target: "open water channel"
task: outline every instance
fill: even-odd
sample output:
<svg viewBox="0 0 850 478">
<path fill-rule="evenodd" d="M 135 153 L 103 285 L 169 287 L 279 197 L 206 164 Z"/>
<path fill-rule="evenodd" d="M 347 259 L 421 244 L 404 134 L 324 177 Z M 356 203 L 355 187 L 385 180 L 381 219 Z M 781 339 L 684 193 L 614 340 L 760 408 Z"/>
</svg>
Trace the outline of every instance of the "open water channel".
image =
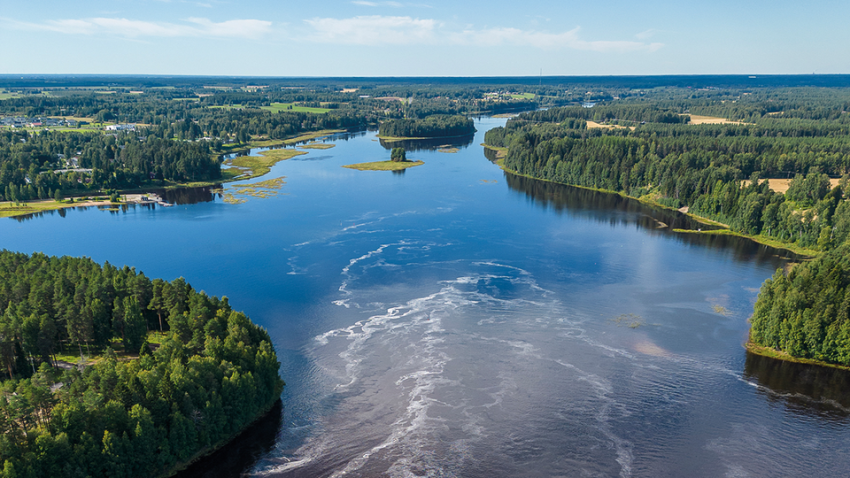
<svg viewBox="0 0 850 478">
<path fill-rule="evenodd" d="M 133 265 L 150 277 L 185 278 L 197 289 L 229 297 L 232 305 L 268 329 L 276 345 L 284 380 L 283 406 L 229 447 L 189 472 L 194 476 L 393 477 L 647 477 L 846 476 L 850 467 L 850 380 L 844 372 L 781 363 L 748 355 L 742 347 L 759 285 L 788 259 L 782 253 L 744 240 L 673 233 L 671 227 L 700 228 L 683 217 L 613 196 L 506 175 L 484 156 L 483 133 L 505 120 L 480 119 L 477 134 L 452 154 L 426 148 L 407 155 L 426 162 L 401 174 L 343 169 L 344 164 L 388 159 L 389 153 L 372 132 L 332 136 L 324 141 L 335 146 L 279 163 L 265 179 L 285 178 L 276 195 L 228 205 L 209 189 L 168 195 L 177 207 L 131 207 L 121 213 L 89 209 L 0 222 L 0 247 L 18 251 L 91 256 L 95 261 Z"/>
</svg>

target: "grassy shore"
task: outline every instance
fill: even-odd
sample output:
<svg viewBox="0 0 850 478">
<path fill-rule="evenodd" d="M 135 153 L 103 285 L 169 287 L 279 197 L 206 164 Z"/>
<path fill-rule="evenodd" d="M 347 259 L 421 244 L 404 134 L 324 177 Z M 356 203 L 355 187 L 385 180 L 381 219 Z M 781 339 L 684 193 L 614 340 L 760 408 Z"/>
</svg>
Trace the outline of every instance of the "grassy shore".
<svg viewBox="0 0 850 478">
<path fill-rule="evenodd" d="M 327 129 L 306 133 L 286 139 L 270 139 L 260 138 L 254 139 L 247 143 L 243 144 L 237 144 L 225 145 L 223 153 L 226 154 L 247 151 L 254 148 L 269 147 L 294 144 L 308 141 L 333 134 L 345 132 L 345 130 L 339 129 Z"/>
<path fill-rule="evenodd" d="M 727 225 L 690 213 L 683 213 L 700 223 L 724 228 L 710 231 L 699 231 L 679 229 L 674 229 L 675 232 L 701 234 L 732 235 L 748 239 L 778 249 L 785 249 L 800 255 L 812 257 L 819 255 L 818 251 L 779 241 L 761 235 L 755 236 L 738 233 L 730 230 Z M 633 199 L 652 206 L 673 211 L 682 212 L 677 209 L 663 205 L 653 200 L 650 196 L 638 197 L 630 196 L 623 192 L 583 186 L 569 185 L 578 188 L 619 195 L 623 197 Z M 519 176 L 557 184 L 564 184 L 519 173 L 506 167 L 504 161 L 508 150 L 505 148 L 482 144 L 487 149 L 496 151 L 496 163 L 502 170 Z"/>
<path fill-rule="evenodd" d="M 267 174 L 276 163 L 301 155 L 307 154 L 307 152 L 294 149 L 284 148 L 264 151 L 260 153 L 260 156 L 240 156 L 230 161 L 229 164 L 238 168 L 242 169 L 243 174 L 238 178 L 241 180 L 250 179 Z"/>
<path fill-rule="evenodd" d="M 466 137 L 472 136 L 475 133 L 470 133 L 464 135 L 442 136 L 420 137 L 400 137 L 379 135 L 376 137 L 383 141 L 390 142 L 397 142 L 411 140 L 423 140 L 446 139 Z"/>
<path fill-rule="evenodd" d="M 298 148 L 307 149 L 311 149 L 324 150 L 333 148 L 336 144 L 322 143 L 311 143 L 307 144 L 303 144 L 298 146 Z"/>
<path fill-rule="evenodd" d="M 813 257 L 819 254 L 819 251 L 812 249 L 801 247 L 794 244 L 784 243 L 771 238 L 760 235 L 752 236 L 735 232 L 728 229 L 710 230 L 700 231 L 680 229 L 674 229 L 674 232 L 692 234 L 725 235 L 747 238 L 764 245 L 779 249 L 785 249 L 799 255 Z"/>
<path fill-rule="evenodd" d="M 65 200 L 58 202 L 54 200 L 40 200 L 16 204 L 9 202 L 0 202 L 0 218 L 7 217 L 12 217 L 37 213 L 68 208 L 78 207 L 101 206 L 107 206 L 114 205 L 106 199 L 101 200 L 93 200 L 72 202 Z"/>
<path fill-rule="evenodd" d="M 368 170 L 375 171 L 398 171 L 424 164 L 424 161 L 406 161 L 402 162 L 384 161 L 380 161 L 376 162 L 370 162 L 347 165 L 341 167 L 364 171 Z"/>
<path fill-rule="evenodd" d="M 805 358 L 795 357 L 785 352 L 768 347 L 760 346 L 749 341 L 743 345 L 747 350 L 754 354 L 779 360 L 803 364 L 820 366 L 850 371 L 850 367 L 842 365 L 829 363 Z"/>
</svg>

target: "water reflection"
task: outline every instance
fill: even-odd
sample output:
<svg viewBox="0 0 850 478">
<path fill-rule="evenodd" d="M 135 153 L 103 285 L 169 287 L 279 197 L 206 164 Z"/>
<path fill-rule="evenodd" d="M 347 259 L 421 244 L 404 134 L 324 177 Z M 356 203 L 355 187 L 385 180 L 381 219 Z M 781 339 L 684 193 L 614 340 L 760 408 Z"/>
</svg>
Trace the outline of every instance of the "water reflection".
<svg viewBox="0 0 850 478">
<path fill-rule="evenodd" d="M 430 151 L 455 148 L 459 149 L 466 148 L 472 144 L 474 139 L 474 135 L 452 137 L 394 141 L 387 141 L 383 139 L 379 140 L 381 146 L 388 150 L 398 147 L 402 147 L 406 150 L 411 152 L 420 151 Z"/>
<path fill-rule="evenodd" d="M 695 246 L 733 251 L 736 259 L 743 261 L 772 262 L 779 266 L 782 260 L 801 261 L 803 257 L 786 250 L 772 248 L 742 237 L 723 235 L 676 233 L 673 229 L 698 230 L 711 230 L 717 227 L 700 223 L 680 212 L 652 206 L 617 194 L 594 191 L 525 177 L 505 172 L 505 178 L 510 190 L 524 195 L 533 203 L 545 209 L 575 217 L 587 218 L 612 224 L 632 224 L 646 230 L 651 234 L 674 234 L 681 242 Z"/>
<path fill-rule="evenodd" d="M 176 189 L 161 189 L 153 188 L 143 190 L 147 193 L 153 193 L 158 195 L 164 199 L 168 203 L 176 205 L 184 205 L 195 204 L 214 201 L 216 195 L 213 191 L 222 187 L 220 183 L 209 187 L 180 188 Z M 155 209 L 162 206 L 158 206 L 155 204 L 117 204 L 105 206 L 75 206 L 70 208 L 42 211 L 24 215 L 14 216 L 10 218 L 19 222 L 23 222 L 56 214 L 63 218 L 66 217 L 69 209 L 85 211 L 91 207 L 95 207 L 101 210 L 114 214 L 129 211 L 131 207 L 142 207 L 150 209 Z M 134 192 L 138 194 L 139 190 Z"/>
<path fill-rule="evenodd" d="M 278 433 L 282 425 L 283 413 L 283 403 L 279 400 L 273 407 L 266 416 L 243 432 L 228 444 L 209 456 L 176 474 L 174 478 L 202 478 L 239 477 L 244 476 L 245 470 L 249 470 L 262 458 L 274 449 Z"/>
<path fill-rule="evenodd" d="M 770 401 L 782 402 L 797 413 L 827 418 L 840 418 L 845 422 L 850 416 L 850 396 L 847 392 L 850 388 L 850 372 L 834 368 L 803 364 L 774 359 L 747 352 L 744 373 L 744 377 L 757 383 Z"/>
</svg>

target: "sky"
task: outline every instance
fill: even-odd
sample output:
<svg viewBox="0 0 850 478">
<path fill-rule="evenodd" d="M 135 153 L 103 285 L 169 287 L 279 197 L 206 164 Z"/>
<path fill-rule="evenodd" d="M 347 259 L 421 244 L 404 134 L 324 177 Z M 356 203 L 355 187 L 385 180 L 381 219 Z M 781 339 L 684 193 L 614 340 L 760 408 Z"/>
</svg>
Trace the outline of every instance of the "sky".
<svg viewBox="0 0 850 478">
<path fill-rule="evenodd" d="M 0 74 L 126 74 L 259 76 L 527 76 L 546 75 L 784 74 L 850 73 L 850 5 L 849 1 L 725 0 L 694 2 L 659 0 L 632 1 L 514 0 L 466 1 L 442 0 L 385 1 L 379 0 L 299 1 L 279 0 L 0 0 Z"/>
</svg>

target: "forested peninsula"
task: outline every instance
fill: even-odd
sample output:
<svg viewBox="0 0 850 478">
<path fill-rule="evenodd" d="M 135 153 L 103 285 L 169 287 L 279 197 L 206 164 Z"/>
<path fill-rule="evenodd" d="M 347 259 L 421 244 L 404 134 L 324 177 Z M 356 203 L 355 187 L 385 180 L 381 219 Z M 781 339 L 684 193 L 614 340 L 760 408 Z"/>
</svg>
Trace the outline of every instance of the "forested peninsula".
<svg viewBox="0 0 850 478">
<path fill-rule="evenodd" d="M 3 477 L 164 477 L 224 444 L 277 403 L 284 384 L 278 374 L 279 364 L 268 333 L 231 308 L 227 298 L 211 297 L 192 288 L 183 278 L 171 282 L 151 279 L 129 267 L 118 268 L 107 263 L 102 266 L 87 258 L 54 257 L 0 251 L 0 302 L 5 306 L 0 321 L 0 360 L 5 378 L 0 385 L 0 456 Z M 88 358 L 75 365 L 57 359 L 76 356 Z"/>
<path fill-rule="evenodd" d="M 383 122 L 379 128 L 379 137 L 390 139 L 420 139 L 471 135 L 476 131 L 473 120 L 464 116 L 456 115 L 452 116 L 446 115 L 433 115 L 421 120 L 415 119 L 396 119 Z"/>
<path fill-rule="evenodd" d="M 805 89 L 771 93 L 769 98 L 753 94 L 727 106 L 700 102 L 650 102 L 588 108 L 572 107 L 526 113 L 487 133 L 486 144 L 504 151 L 500 164 L 507 170 L 530 177 L 620 193 L 715 221 L 734 231 L 769 244 L 812 252 L 818 258 L 793 269 L 787 277 L 780 271 L 762 287 L 752 320 L 752 350 L 763 348 L 779 352 L 773 355 L 811 359 L 824 363 L 850 365 L 850 264 L 847 259 L 850 233 L 850 117 L 847 113 L 850 97 L 837 99 L 821 92 Z M 713 124 L 691 124 L 694 113 L 723 115 Z"/>
</svg>

